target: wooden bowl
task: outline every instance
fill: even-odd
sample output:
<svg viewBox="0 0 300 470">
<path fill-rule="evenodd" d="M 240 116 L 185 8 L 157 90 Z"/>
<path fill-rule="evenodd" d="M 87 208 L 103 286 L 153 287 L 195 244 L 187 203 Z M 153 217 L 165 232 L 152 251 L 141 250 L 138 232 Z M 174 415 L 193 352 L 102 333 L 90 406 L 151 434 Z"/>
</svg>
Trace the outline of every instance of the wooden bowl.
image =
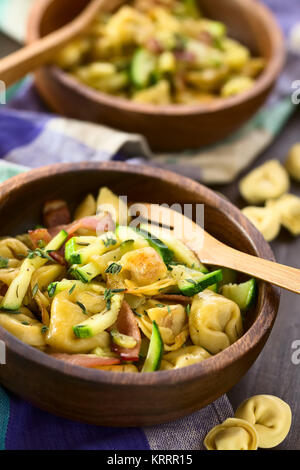
<svg viewBox="0 0 300 470">
<path fill-rule="evenodd" d="M 204 15 L 225 23 L 231 36 L 238 39 L 249 47 L 252 52 L 266 58 L 267 66 L 252 89 L 240 95 L 224 99 L 218 99 L 210 103 L 195 105 L 176 105 L 158 106 L 138 104 L 128 100 L 111 96 L 97 91 L 82 84 L 56 67 L 52 66 L 41 68 L 36 74 L 36 85 L 41 95 L 52 110 L 69 117 L 100 123 L 129 132 L 141 133 L 146 137 L 154 150 L 169 151 L 183 150 L 213 143 L 227 136 L 239 127 L 253 115 L 264 102 L 281 71 L 285 55 L 283 37 L 275 19 L 269 10 L 257 0 L 198 0 Z M 29 20 L 27 40 L 31 42 L 48 33 L 70 20 L 87 4 L 88 0 L 40 0 L 35 2 Z"/>
<path fill-rule="evenodd" d="M 279 302 L 279 290 L 266 283 L 260 282 L 257 305 L 249 314 L 247 330 L 242 338 L 222 352 L 200 363 L 181 369 L 140 374 L 97 371 L 63 363 L 25 344 L 0 327 L 0 339 L 6 342 L 7 350 L 7 365 L 0 365 L 0 381 L 6 387 L 35 405 L 60 416 L 89 423 L 113 426 L 137 426 L 158 424 L 178 418 L 206 406 L 234 386 L 254 362 L 267 340 L 277 313 Z M 41 168 L 16 176 L 0 186 L 0 203 L 1 235 L 21 233 L 39 222 L 43 202 L 50 198 L 62 197 L 68 200 L 72 209 L 90 191 L 96 192 L 99 187 L 105 184 L 120 195 L 127 195 L 130 201 L 197 203 L 205 203 L 205 228 L 215 236 L 236 248 L 270 260 L 274 259 L 271 249 L 260 234 L 241 213 L 237 208 L 207 188 L 191 180 L 163 170 L 115 162 L 103 163 L 59 164 Z"/>
</svg>

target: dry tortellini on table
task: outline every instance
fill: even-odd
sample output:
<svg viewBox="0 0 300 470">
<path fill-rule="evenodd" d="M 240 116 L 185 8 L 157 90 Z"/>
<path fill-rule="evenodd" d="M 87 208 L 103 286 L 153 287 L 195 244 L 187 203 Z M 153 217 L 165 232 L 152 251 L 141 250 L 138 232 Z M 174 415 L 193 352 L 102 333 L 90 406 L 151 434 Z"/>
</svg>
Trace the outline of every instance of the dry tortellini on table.
<svg viewBox="0 0 300 470">
<path fill-rule="evenodd" d="M 242 213 L 249 219 L 262 234 L 266 241 L 271 241 L 276 238 L 279 233 L 281 226 L 281 219 L 279 213 L 275 211 L 268 207 L 263 207 L 249 206 L 243 209 L 242 208 Z"/>
<path fill-rule="evenodd" d="M 204 441 L 204 444 L 207 450 L 257 450 L 258 446 L 258 436 L 254 427 L 248 422 L 242 419 L 232 418 L 228 418 L 227 420 L 213 428 L 207 435 Z"/>
<path fill-rule="evenodd" d="M 266 395 L 257 395 L 248 399 L 241 404 L 236 411 L 235 416 L 237 418 L 245 420 L 252 424 L 256 430 L 258 435 L 258 446 L 262 448 L 269 448 L 277 446 L 286 438 L 291 426 L 292 417 L 291 410 L 288 404 L 276 396 Z"/>
<path fill-rule="evenodd" d="M 226 420 L 221 424 L 214 427 L 205 437 L 204 444 L 207 450 L 256 450 L 258 447 L 263 448 L 271 448 L 277 446 L 286 438 L 291 426 L 292 417 L 289 405 L 278 397 L 270 395 L 256 395 L 244 401 L 237 409 L 234 418 L 230 418 Z"/>
<path fill-rule="evenodd" d="M 285 164 L 287 170 L 292 178 L 300 182 L 300 143 L 296 143 L 296 144 L 292 146 L 288 154 Z"/>
<path fill-rule="evenodd" d="M 240 183 L 240 190 L 241 194 L 246 201 L 251 204 L 260 204 L 269 199 L 276 199 L 288 191 L 290 186 L 290 183 L 288 173 L 278 160 L 271 160 L 251 171 L 245 178 L 243 178 Z"/>
<path fill-rule="evenodd" d="M 300 144 L 295 144 L 290 151 L 286 163 L 286 170 L 277 159 L 269 161 L 251 172 L 244 178 L 240 181 L 240 190 L 241 194 L 246 201 L 251 204 L 260 204 L 264 203 L 265 207 L 252 205 L 242 209 L 243 214 L 249 219 L 262 234 L 267 241 L 271 241 L 275 239 L 279 233 L 282 225 L 294 236 L 300 235 L 300 197 L 287 193 L 290 187 L 290 183 L 288 171 L 294 179 L 300 179 Z"/>
</svg>

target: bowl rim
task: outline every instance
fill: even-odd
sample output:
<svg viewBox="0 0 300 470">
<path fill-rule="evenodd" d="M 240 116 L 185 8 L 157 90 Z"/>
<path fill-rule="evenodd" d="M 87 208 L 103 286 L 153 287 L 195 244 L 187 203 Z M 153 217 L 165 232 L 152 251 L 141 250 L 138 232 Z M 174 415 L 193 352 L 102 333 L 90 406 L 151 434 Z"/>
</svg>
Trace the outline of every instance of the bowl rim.
<svg viewBox="0 0 300 470">
<path fill-rule="evenodd" d="M 272 86 L 274 82 L 278 77 L 285 61 L 286 53 L 283 34 L 275 17 L 272 12 L 268 7 L 256 0 L 236 0 L 236 1 L 262 18 L 269 33 L 272 45 L 273 53 L 268 62 L 266 67 L 256 81 L 254 86 L 248 90 L 238 95 L 226 98 L 218 98 L 212 102 L 192 105 L 179 104 L 161 105 L 156 105 L 136 103 L 128 99 L 113 96 L 96 90 L 80 82 L 75 78 L 56 66 L 49 65 L 42 68 L 52 75 L 57 80 L 74 91 L 89 99 L 105 106 L 133 113 L 157 116 L 190 116 L 202 114 L 209 114 L 230 109 L 238 106 L 254 99 Z M 30 43 L 40 38 L 39 29 L 39 25 L 43 16 L 44 12 L 53 0 L 41 0 L 33 4 L 29 17 L 27 29 L 27 42 Z"/>
<path fill-rule="evenodd" d="M 37 366 L 49 369 L 56 373 L 65 375 L 72 379 L 77 379 L 103 385 L 117 385 L 121 387 L 130 387 L 135 386 L 142 388 L 150 386 L 157 387 L 164 385 L 176 385 L 199 380 L 212 372 L 216 373 L 227 368 L 257 347 L 260 342 L 270 331 L 275 320 L 279 305 L 279 289 L 264 282 L 259 282 L 259 305 L 257 318 L 251 326 L 240 339 L 224 350 L 200 363 L 176 370 L 158 371 L 146 374 L 134 373 L 121 373 L 90 369 L 66 363 L 28 345 L 15 337 L 6 330 L 0 326 L 0 338 L 4 340 L 6 347 L 27 361 Z M 24 186 L 32 184 L 36 180 L 79 171 L 106 171 L 142 175 L 163 182 L 167 181 L 180 186 L 187 191 L 198 192 L 199 196 L 205 198 L 210 198 L 210 205 L 224 213 L 238 224 L 241 231 L 246 234 L 258 256 L 274 261 L 274 255 L 269 245 L 258 231 L 242 213 L 232 204 L 206 187 L 190 179 L 166 170 L 155 168 L 155 175 L 152 168 L 145 165 L 134 165 L 122 162 L 80 162 L 78 163 L 60 163 L 34 169 L 11 178 L 0 185 L 0 204 L 8 198 L 20 184 Z"/>
</svg>

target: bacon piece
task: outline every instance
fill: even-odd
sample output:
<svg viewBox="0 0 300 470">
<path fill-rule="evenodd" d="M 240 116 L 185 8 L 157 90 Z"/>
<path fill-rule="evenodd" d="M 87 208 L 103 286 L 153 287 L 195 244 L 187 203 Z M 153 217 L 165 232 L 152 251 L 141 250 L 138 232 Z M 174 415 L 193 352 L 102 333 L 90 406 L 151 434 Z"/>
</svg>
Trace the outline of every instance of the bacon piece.
<svg viewBox="0 0 300 470">
<path fill-rule="evenodd" d="M 58 251 L 53 251 L 49 252 L 49 254 L 53 259 L 54 261 L 63 266 L 64 266 L 67 264 L 65 259 L 64 256 L 64 247 L 63 247 Z"/>
<path fill-rule="evenodd" d="M 6 293 L 8 289 L 8 286 L 7 285 L 3 283 L 0 288 L 0 294 L 1 296 L 5 296 Z"/>
<path fill-rule="evenodd" d="M 71 221 L 71 215 L 66 201 L 60 199 L 55 200 L 51 200 L 46 202 L 43 209 L 43 215 L 44 225 L 48 228 L 56 227 L 56 226 L 69 224 Z"/>
<path fill-rule="evenodd" d="M 168 302 L 183 303 L 192 303 L 192 298 L 186 296 L 174 294 L 159 294 L 154 297 L 155 299 Z"/>
<path fill-rule="evenodd" d="M 34 248 L 42 248 L 40 245 L 40 241 L 45 246 L 49 243 L 52 238 L 51 234 L 49 233 L 47 229 L 39 228 L 40 229 L 33 230 L 29 230 L 28 234 L 29 234 L 30 239 Z"/>
<path fill-rule="evenodd" d="M 100 357 L 95 355 L 81 354 L 75 354 L 55 353 L 51 353 L 50 356 L 68 363 L 88 368 L 95 368 L 99 366 L 111 365 L 120 364 L 120 358 L 108 357 Z"/>
<path fill-rule="evenodd" d="M 103 213 L 98 215 L 85 217 L 81 219 L 75 221 L 68 225 L 60 225 L 49 229 L 49 232 L 53 238 L 61 230 L 66 230 L 71 237 L 76 231 L 82 228 L 93 231 L 98 235 L 104 232 L 108 231 L 112 231 L 115 229 L 115 225 L 111 216 L 109 213 Z"/>
<path fill-rule="evenodd" d="M 120 333 L 133 337 L 137 342 L 136 346 L 133 348 L 123 348 L 119 346 L 112 342 L 112 350 L 120 355 L 121 359 L 127 361 L 136 361 L 139 359 L 139 355 L 141 344 L 141 336 L 137 321 L 135 316 L 129 305 L 126 301 L 123 301 L 117 320 L 114 326 Z"/>
</svg>

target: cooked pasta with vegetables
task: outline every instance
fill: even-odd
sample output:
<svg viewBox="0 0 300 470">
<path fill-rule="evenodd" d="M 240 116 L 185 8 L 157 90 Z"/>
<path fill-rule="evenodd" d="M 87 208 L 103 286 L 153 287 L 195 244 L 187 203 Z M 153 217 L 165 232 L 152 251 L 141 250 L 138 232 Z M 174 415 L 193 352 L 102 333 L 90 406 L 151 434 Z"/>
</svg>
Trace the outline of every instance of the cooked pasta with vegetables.
<svg viewBox="0 0 300 470">
<path fill-rule="evenodd" d="M 252 87 L 265 66 L 265 60 L 260 57 L 252 57 L 248 48 L 228 36 L 225 24 L 205 18 L 201 13 L 196 0 L 134 0 L 124 3 L 115 13 L 101 13 L 85 37 L 78 38 L 60 51 L 55 61 L 57 65 L 65 70 L 81 82 L 99 91 L 132 100 L 138 103 L 146 103 L 158 105 L 173 104 L 191 104 L 210 101 L 219 97 L 228 97 L 242 93 Z"/>
<path fill-rule="evenodd" d="M 0 240 L 0 325 L 22 341 L 60 360 L 84 367 L 117 372 L 146 372 L 175 369 L 198 363 L 220 352 L 238 340 L 243 335 L 243 316 L 255 300 L 256 282 L 254 278 L 242 283 L 237 283 L 237 273 L 227 269 L 212 269 L 203 265 L 188 247 L 166 230 L 160 232 L 158 226 L 125 224 L 130 221 L 126 204 L 106 187 L 100 189 L 98 199 L 89 193 L 75 211 L 74 221 L 66 202 L 62 200 L 47 201 L 43 210 L 43 225 L 15 238 L 9 237 Z M 118 224 L 124 219 L 125 225 Z"/>
</svg>

